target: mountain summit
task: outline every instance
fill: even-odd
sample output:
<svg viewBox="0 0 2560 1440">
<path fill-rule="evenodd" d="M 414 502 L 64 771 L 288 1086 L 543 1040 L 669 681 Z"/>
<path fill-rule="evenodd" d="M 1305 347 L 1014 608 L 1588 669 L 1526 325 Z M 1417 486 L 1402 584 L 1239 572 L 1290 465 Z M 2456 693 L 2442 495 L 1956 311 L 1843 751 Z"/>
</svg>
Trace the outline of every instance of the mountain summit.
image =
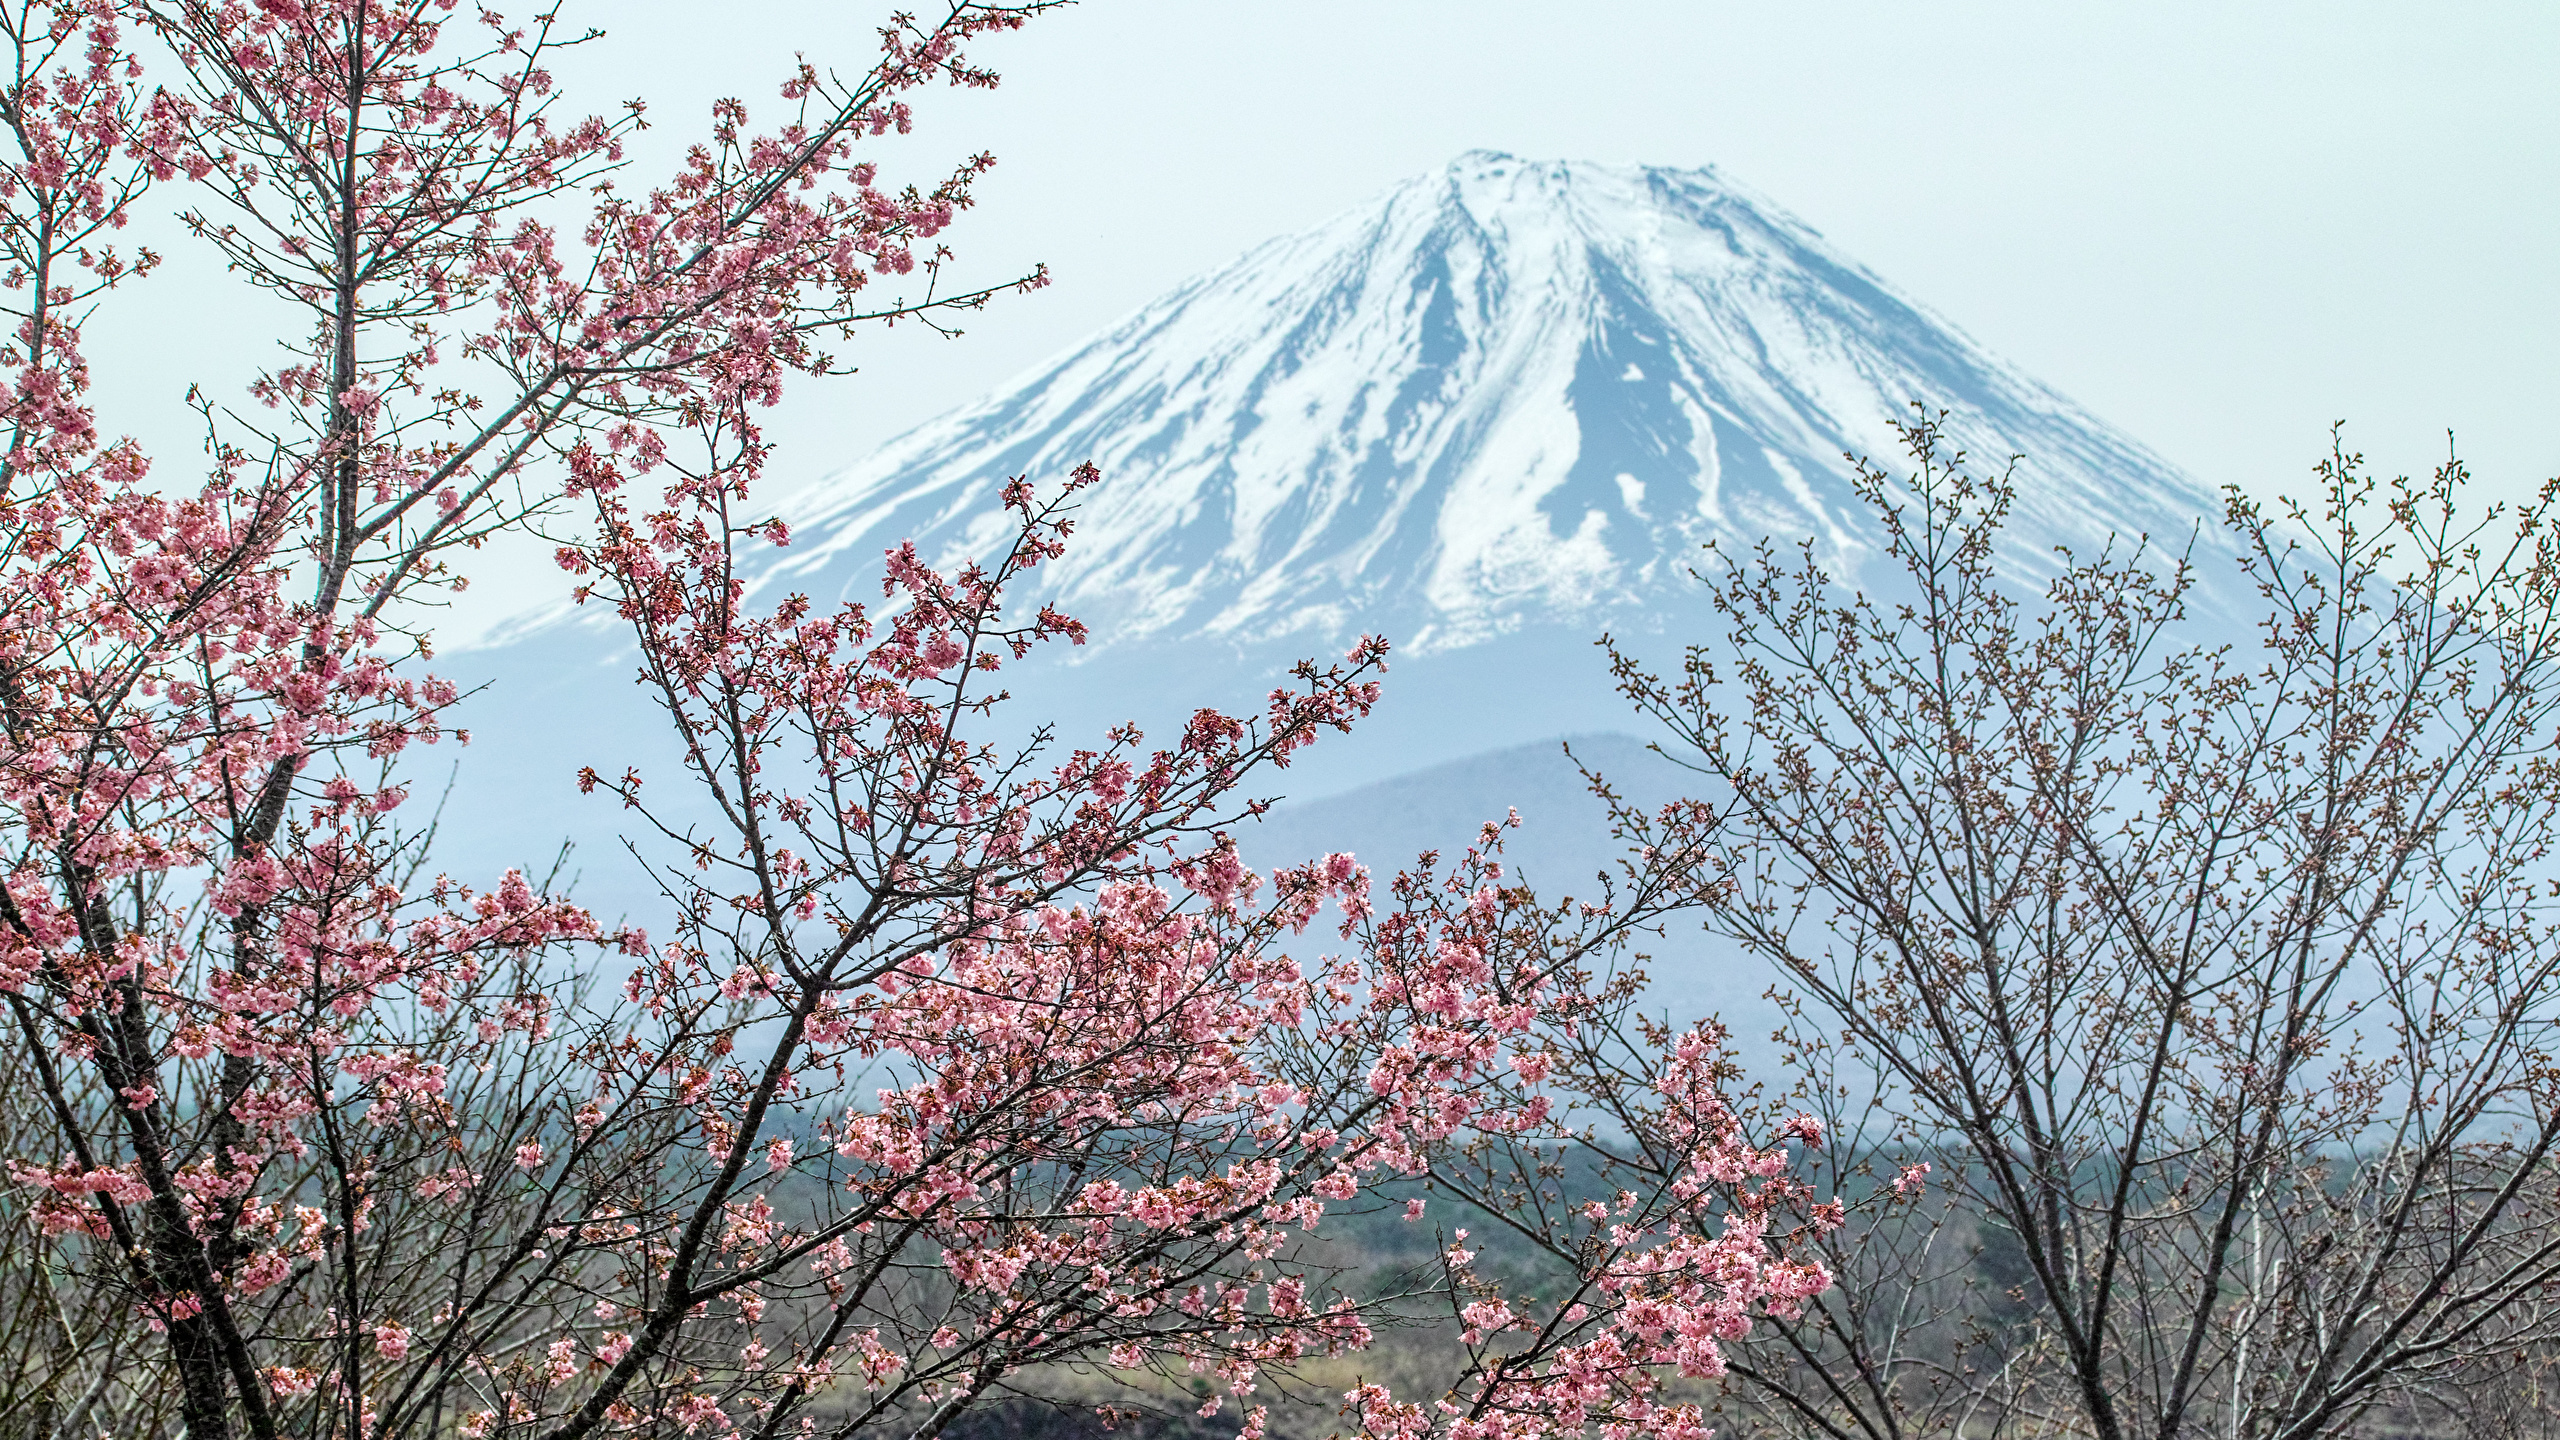
<svg viewBox="0 0 2560 1440">
<path fill-rule="evenodd" d="M 1812 540 L 1828 568 L 1853 578 L 1873 552 L 1874 526 L 1848 487 L 1844 451 L 1901 461 L 1889 425 L 1914 399 L 1955 412 L 1955 438 L 1978 456 L 2024 455 L 2011 557 L 2041 569 L 2056 544 L 2091 551 L 2111 533 L 2182 539 L 2216 504 L 2208 491 L 1901 295 L 1791 215 L 1709 170 L 1531 161 L 1479 150 L 1311 230 L 1271 241 L 1162 297 L 1104 335 L 981 400 L 907 434 L 799 497 L 797 535 L 774 579 L 825 595 L 868 583 L 881 548 L 912 535 L 930 558 L 984 551 L 1003 526 L 996 491 L 1013 474 L 1053 485 L 1087 458 L 1103 469 L 1065 561 L 1039 572 L 1045 594 L 1110 638 L 1223 643 L 1242 650 L 1321 648 L 1360 630 L 1391 633 L 1410 655 L 1471 647 L 1525 627 L 1618 625 L 1698 603 L 1687 568 L 1702 541 Z"/>
</svg>

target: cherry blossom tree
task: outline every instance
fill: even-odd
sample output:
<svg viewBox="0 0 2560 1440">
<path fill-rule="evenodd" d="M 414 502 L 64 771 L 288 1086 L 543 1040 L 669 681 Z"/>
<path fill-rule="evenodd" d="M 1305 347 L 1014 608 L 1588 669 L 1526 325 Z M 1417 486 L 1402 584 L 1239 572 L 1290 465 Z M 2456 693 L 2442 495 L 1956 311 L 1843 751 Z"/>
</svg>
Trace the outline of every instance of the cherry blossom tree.
<svg viewBox="0 0 2560 1440">
<path fill-rule="evenodd" d="M 1663 676 L 1618 653 L 1619 679 L 1705 786 L 1696 799 L 1619 819 L 1658 865 L 1696 881 L 1712 926 L 1779 967 L 1807 1088 L 1847 1134 L 1824 1158 L 1841 1190 L 1909 1184 L 1928 1162 L 1947 1202 L 1894 1208 L 1830 1237 L 1843 1283 L 1736 1357 L 1733 1401 L 1781 1433 L 2312 1437 L 2463 1430 L 2512 1377 L 2538 1383 L 2560 1338 L 2560 1232 L 2553 1229 L 2560 1091 L 2548 1037 L 2560 1005 L 2551 858 L 2560 829 L 2560 553 L 2551 536 L 2560 481 L 2516 509 L 2465 510 L 2463 466 L 2384 483 L 2334 447 L 2309 502 L 2266 510 L 2233 492 L 2221 542 L 2167 557 L 2135 540 L 2061 561 L 2033 588 L 2008 571 L 1999 540 L 2017 489 L 1946 450 L 1939 415 L 1905 425 L 1911 471 L 1858 467 L 1897 586 L 1853 591 L 1805 554 L 1728 556 L 1709 584 L 1725 632 Z M 2211 563 L 2256 591 L 2258 622 L 2237 627 L 2198 576 Z"/>
<path fill-rule="evenodd" d="M 586 34 L 435 0 L 77 1 L 7 6 L 16 47 L 1 184 L 13 319 L 0 557 L 0 991 L 11 1025 L 11 1303 L 54 1304 L 42 1380 L 0 1400 L 48 1432 L 151 1433 L 163 1397 L 188 1436 L 934 1433 L 1035 1366 L 1202 1380 L 1248 1435 L 1266 1428 L 1256 1377 L 1361 1345 L 1410 1290 L 1364 1288 L 1316 1242 L 1322 1219 L 1424 1178 L 1576 1147 L 1606 1151 L 1607 1193 L 1479 1198 L 1548 1257 L 1563 1288 L 1507 1292 L 1457 1233 L 1427 1293 L 1450 1300 L 1467 1357 L 1429 1396 L 1359 1387 L 1343 1413 L 1369 1434 L 1461 1437 L 1703 1433 L 1667 1382 L 1717 1373 L 1721 1343 L 1828 1284 L 1788 1238 L 1838 1221 L 1789 1171 L 1804 1123 L 1758 1135 L 1723 1099 L 1714 1032 L 1640 1034 L 1616 947 L 1678 896 L 1549 906 L 1502 875 L 1497 844 L 1399 877 L 1382 906 L 1349 856 L 1255 876 L 1230 840 L 1250 777 L 1367 713 L 1386 645 L 1301 670 L 1245 719 L 1205 709 L 1163 744 L 1125 727 L 1085 748 L 989 741 L 1006 665 L 1085 634 L 1069 616 L 1008 611 L 1005 588 L 1065 545 L 1085 470 L 1047 497 L 1011 488 L 1012 543 L 975 565 L 890 552 L 877 605 L 751 595 L 754 552 L 789 536 L 749 501 L 768 455 L 755 419 L 790 379 L 838 369 L 819 344 L 863 323 L 979 304 L 1008 285 L 876 303 L 877 276 L 936 277 L 985 155 L 923 189 L 890 187 L 870 157 L 927 84 L 993 85 L 972 48 L 1046 7 L 965 4 L 884 27 L 879 58 L 851 84 L 804 60 L 766 130 L 731 100 L 665 184 L 625 194 L 622 148 L 642 118 L 562 113 L 548 65 Z M 448 739 L 455 691 L 425 668 L 453 551 L 568 506 L 592 525 L 559 555 L 581 596 L 635 636 L 643 681 L 681 743 L 681 774 L 649 775 L 605 755 L 582 777 L 596 804 L 623 806 L 668 902 L 653 930 L 605 927 L 537 876 L 455 877 L 406 818 L 413 748 Z M 236 408 L 199 394 L 210 465 L 182 483 L 98 428 L 81 325 L 157 264 L 112 240 L 152 186 L 178 190 L 187 231 L 306 327 Z"/>
</svg>

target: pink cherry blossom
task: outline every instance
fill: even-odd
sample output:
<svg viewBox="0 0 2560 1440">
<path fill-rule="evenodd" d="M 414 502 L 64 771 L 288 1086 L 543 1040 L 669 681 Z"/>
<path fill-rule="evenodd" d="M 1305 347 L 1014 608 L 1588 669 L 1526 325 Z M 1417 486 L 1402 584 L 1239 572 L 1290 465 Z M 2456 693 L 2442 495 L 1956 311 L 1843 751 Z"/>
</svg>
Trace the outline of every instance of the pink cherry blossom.
<svg viewBox="0 0 2560 1440">
<path fill-rule="evenodd" d="M 1090 639 L 1076 618 L 1007 599 L 1064 550 L 1095 469 L 1009 483 L 980 556 L 885 552 L 878 593 L 839 601 L 749 590 L 752 562 L 790 536 L 758 499 L 770 453 L 759 422 L 789 383 L 846 368 L 824 345 L 869 321 L 924 319 L 1046 277 L 952 290 L 944 241 L 994 161 L 974 154 L 913 185 L 886 179 L 925 87 L 993 85 L 973 52 L 1045 6 L 976 5 L 889 23 L 867 68 L 802 59 L 778 77 L 778 106 L 721 100 L 670 174 L 624 188 L 640 108 L 580 115 L 557 90 L 567 21 L 430 0 L 14 0 L 17 126 L 0 145 L 11 345 L 1 349 L 0 992 L 45 1132 L 5 1158 L 51 1258 L 101 1296 L 193 1436 L 790 1434 L 818 1405 L 917 1431 L 1011 1375 L 1089 1363 L 1158 1373 L 1259 1436 L 1266 1376 L 1371 1345 L 1390 1304 L 1324 1258 L 1348 1211 L 1424 1216 L 1423 1182 L 1498 1205 L 1504 1164 L 1592 1140 L 1596 1116 L 1642 1141 L 1605 1185 L 1511 1228 L 1573 1271 L 1572 1300 L 1503 1290 L 1485 1240 L 1459 1233 L 1438 1259 L 1468 1356 L 1435 1394 L 1356 1388 L 1344 1412 L 1371 1434 L 1474 1439 L 1704 1433 L 1696 1410 L 1660 1400 L 1671 1377 L 1722 1374 L 1725 1346 L 1831 1283 L 1793 1242 L 1838 1220 L 1789 1168 L 1820 1128 L 1738 1113 L 1718 1031 L 1646 1031 L 1633 982 L 1606 959 L 1648 910 L 1545 904 L 1503 869 L 1500 826 L 1381 882 L 1343 853 L 1257 872 L 1235 841 L 1295 757 L 1371 713 L 1391 647 L 1368 637 L 1244 706 L 1082 737 L 1011 722 L 1038 674 L 1017 662 Z M 598 753 L 577 779 L 663 886 L 646 928 L 607 926 L 535 874 L 429 852 L 420 752 L 457 739 L 458 687 L 433 674 L 432 628 L 464 547 L 548 521 L 576 600 L 622 635 L 665 744 L 642 755 Z M 288 316 L 285 351 L 237 396 L 203 395 L 204 456 L 152 457 L 99 429 L 79 324 L 93 304 L 191 305 L 144 290 L 157 258 L 110 242 L 155 185 L 230 277 Z"/>
</svg>

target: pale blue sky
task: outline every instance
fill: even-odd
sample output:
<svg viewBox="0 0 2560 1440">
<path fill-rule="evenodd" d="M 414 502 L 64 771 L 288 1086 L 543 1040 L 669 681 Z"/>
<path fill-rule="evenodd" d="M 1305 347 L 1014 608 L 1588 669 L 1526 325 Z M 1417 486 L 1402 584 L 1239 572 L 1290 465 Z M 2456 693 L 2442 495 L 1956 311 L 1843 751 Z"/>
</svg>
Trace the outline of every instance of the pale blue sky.
<svg viewBox="0 0 2560 1440">
<path fill-rule="evenodd" d="M 2430 464 L 2449 426 L 2492 479 L 2522 485 L 2560 471 L 2560 6 L 2549 4 L 1622 4 L 1091 0 L 1004 43 L 1005 90 L 930 109 L 916 147 L 989 145 L 1004 161 L 960 241 L 973 269 L 1045 258 L 1058 288 L 983 319 L 959 346 L 882 348 L 874 384 L 848 393 L 847 441 L 866 439 L 967 396 L 1268 235 L 1306 225 L 1474 145 L 1541 157 L 1717 165 L 1780 202 L 1981 339 L 2206 478 L 2273 487 L 2310 464 L 2329 419 L 2346 417 L 2377 459 Z M 851 7 L 773 3 L 736 6 L 743 23 L 701 65 L 752 73 L 754 43 L 793 44 L 798 20 Z"/>
<path fill-rule="evenodd" d="M 1003 161 L 953 240 L 972 279 L 1048 261 L 1057 285 L 979 316 L 959 343 L 903 332 L 860 350 L 867 375 L 795 398 L 780 424 L 782 480 L 810 479 L 900 429 L 972 397 L 1192 274 L 1480 145 L 1536 157 L 1715 165 L 1794 211 L 1907 292 L 2200 477 L 2269 493 L 2300 482 L 2334 418 L 2386 469 L 2432 465 L 2451 427 L 2491 491 L 2517 493 L 2560 470 L 2560 4 L 2540 3 L 1759 4 L 1090 0 L 988 47 L 1007 80 L 997 94 L 925 96 L 916 136 L 880 150 L 894 173 L 927 174 L 951 156 L 987 147 Z M 645 93 L 668 142 L 693 134 L 712 95 L 768 97 L 794 48 L 856 69 L 868 59 L 873 7 L 818 0 L 627 0 L 584 10 L 614 35 L 567 74 L 597 106 Z M 237 331 L 175 338 L 154 324 L 152 392 L 216 356 L 238 358 Z"/>
</svg>

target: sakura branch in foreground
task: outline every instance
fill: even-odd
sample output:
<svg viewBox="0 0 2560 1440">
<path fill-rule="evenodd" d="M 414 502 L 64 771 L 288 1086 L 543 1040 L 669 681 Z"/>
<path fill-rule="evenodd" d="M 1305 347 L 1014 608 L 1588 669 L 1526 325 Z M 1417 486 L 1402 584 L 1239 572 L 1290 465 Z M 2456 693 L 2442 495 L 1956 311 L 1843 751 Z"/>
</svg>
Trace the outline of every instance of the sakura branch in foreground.
<svg viewBox="0 0 2560 1440">
<path fill-rule="evenodd" d="M 1463 1437 L 1694 1433 L 1700 1417 L 1663 1386 L 1716 1373 L 1721 1342 L 1825 1284 L 1784 1242 L 1827 1214 L 1719 1099 L 1711 1035 L 1607 1047 L 1633 997 L 1606 957 L 1652 910 L 1542 907 L 1484 852 L 1400 879 L 1383 911 L 1348 856 L 1253 876 L 1225 832 L 1258 808 L 1238 787 L 1369 711 L 1385 645 L 1301 671 L 1249 718 L 1203 710 L 1161 745 L 1125 728 L 1082 749 L 993 743 L 996 673 L 1041 645 L 1084 638 L 1068 616 L 1006 611 L 1005 590 L 1067 543 L 1066 501 L 1012 488 L 1013 543 L 983 565 L 940 570 L 893 551 L 879 606 L 750 605 L 743 552 L 785 538 L 747 499 L 768 455 L 756 420 L 789 378 L 839 369 L 816 344 L 861 322 L 978 303 L 989 291 L 875 302 L 878 277 L 931 273 L 985 156 L 926 189 L 889 190 L 861 145 L 908 128 L 918 86 L 993 84 L 968 48 L 1040 8 L 968 5 L 887 27 L 878 61 L 849 85 L 804 62 L 781 85 L 786 122 L 762 132 L 730 101 L 669 181 L 639 196 L 612 187 L 637 118 L 559 115 L 547 57 L 580 36 L 438 1 L 97 3 L 0 6 L 16 42 L 0 173 L 14 319 L 0 539 L 0 991 L 8 1012 L 6 1315 L 2 1425 L 50 1433 L 377 1437 L 939 1433 L 974 1404 L 1060 1370 L 1199 1385 L 1248 1432 L 1267 1425 L 1260 1389 L 1444 1302 L 1465 1352 L 1424 1394 L 1357 1385 L 1343 1414 L 1371 1433 Z M 626 805 L 669 907 L 655 934 L 604 928 L 534 876 L 451 877 L 403 823 L 414 748 L 445 738 L 455 690 L 422 668 L 451 550 L 575 505 L 595 527 L 561 559 L 636 638 L 642 676 L 681 740 L 683 775 L 647 777 L 603 755 L 587 786 Z M 138 445 L 100 440 L 79 327 L 153 267 L 104 243 L 152 186 L 178 189 L 188 230 L 304 327 L 236 411 L 199 396 L 211 467 L 200 483 L 153 479 Z M 1327 1249 L 1323 1220 L 1386 1204 L 1488 1144 L 1546 1152 L 1617 1144 L 1617 1184 L 1502 1223 L 1539 1246 L 1561 1291 L 1507 1291 L 1457 1236 L 1428 1276 L 1381 1282 Z M 1320 920 L 1339 954 L 1302 952 Z"/>
</svg>

